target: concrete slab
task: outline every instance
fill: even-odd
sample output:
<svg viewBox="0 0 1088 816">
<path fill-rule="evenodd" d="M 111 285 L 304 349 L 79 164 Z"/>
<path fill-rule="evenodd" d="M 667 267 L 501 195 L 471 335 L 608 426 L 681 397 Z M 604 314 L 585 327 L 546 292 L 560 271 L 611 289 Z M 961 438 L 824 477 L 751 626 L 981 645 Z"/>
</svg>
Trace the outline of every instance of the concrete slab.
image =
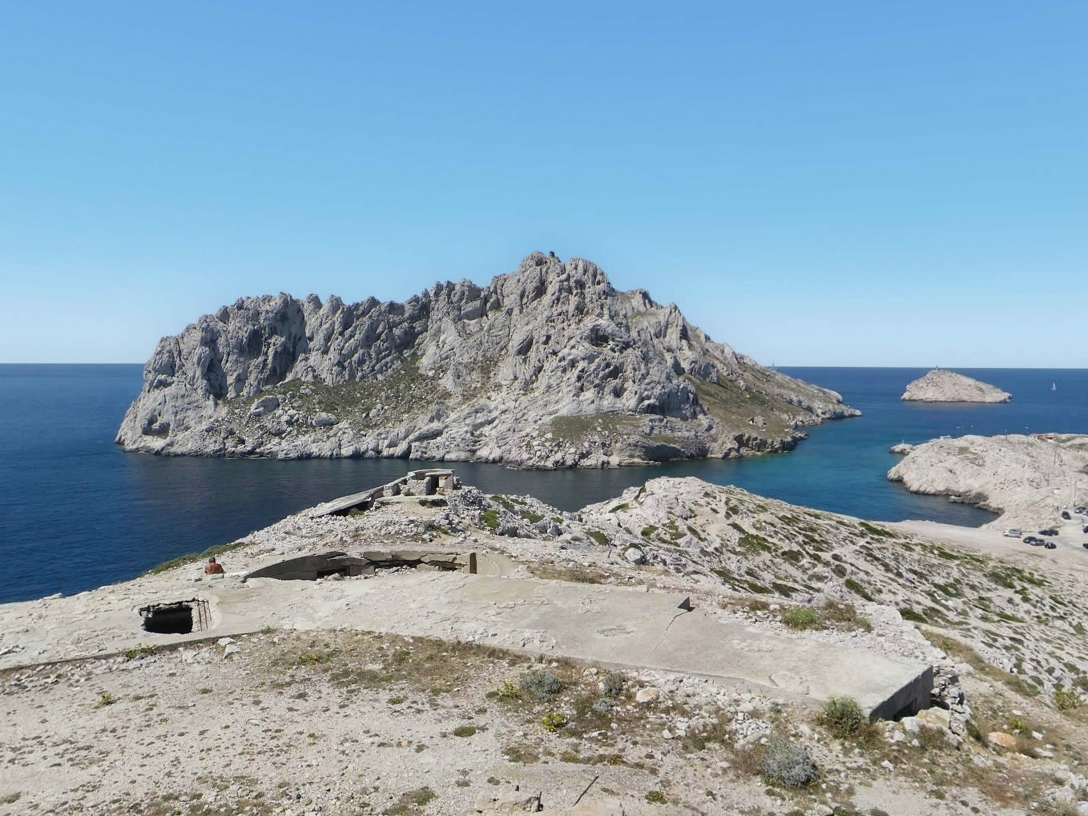
<svg viewBox="0 0 1088 816">
<path fill-rule="evenodd" d="M 786 699 L 819 702 L 833 695 L 852 695 L 875 717 L 888 718 L 928 706 L 932 679 L 930 666 L 816 641 L 768 635 L 750 627 L 715 619 L 712 610 L 680 608 L 686 596 L 640 589 L 449 572 L 411 572 L 374 578 L 313 582 L 253 578 L 242 584 L 230 579 L 190 585 L 189 591 L 208 601 L 213 626 L 187 636 L 144 633 L 133 596 L 117 597 L 113 603 L 97 603 L 92 615 L 78 608 L 79 598 L 58 599 L 58 610 L 71 606 L 63 621 L 26 643 L 26 653 L 0 661 L 5 666 L 128 649 L 139 643 L 166 644 L 259 630 L 266 626 L 303 629 L 361 629 L 486 644 L 530 653 L 574 658 L 617 667 L 645 668 L 699 675 L 741 689 L 759 690 Z M 171 598 L 145 598 L 142 605 Z"/>
<path fill-rule="evenodd" d="M 850 695 L 875 717 L 891 718 L 904 709 L 926 708 L 933 678 L 929 666 L 855 651 L 820 642 L 767 635 L 739 625 L 719 621 L 702 609 L 686 611 L 681 607 L 687 596 L 611 587 L 479 576 L 475 579 L 444 582 L 440 591 L 431 592 L 426 615 L 405 614 L 403 590 L 396 582 L 374 582 L 373 601 L 366 614 L 368 628 L 398 633 L 473 640 L 493 645 L 554 654 L 612 665 L 689 673 L 777 691 L 789 697 L 821 701 L 833 695 Z M 381 610 L 396 610 L 396 614 L 381 614 Z"/>
<path fill-rule="evenodd" d="M 681 608 L 686 596 L 617 587 L 457 574 L 393 575 L 379 580 L 339 582 L 334 588 L 318 586 L 286 592 L 268 580 L 244 598 L 219 598 L 222 613 L 235 619 L 253 621 L 255 628 L 268 624 L 301 628 L 346 626 L 410 635 L 477 642 L 506 648 L 593 661 L 607 665 L 681 672 L 728 681 L 740 687 L 774 690 L 785 698 L 821 701 L 833 695 L 852 695 L 875 717 L 891 718 L 904 710 L 926 708 L 933 679 L 930 666 L 815 641 L 772 636 L 747 627 L 717 620 L 707 610 Z"/>
</svg>

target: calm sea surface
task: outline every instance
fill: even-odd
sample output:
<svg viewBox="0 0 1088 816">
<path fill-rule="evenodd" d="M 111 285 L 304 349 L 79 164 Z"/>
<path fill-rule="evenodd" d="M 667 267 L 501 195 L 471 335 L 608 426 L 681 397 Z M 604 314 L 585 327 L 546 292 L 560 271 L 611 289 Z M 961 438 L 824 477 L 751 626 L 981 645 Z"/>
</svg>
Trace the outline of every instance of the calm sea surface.
<svg viewBox="0 0 1088 816">
<path fill-rule="evenodd" d="M 387 481 L 424 462 L 353 460 L 270 461 L 163 458 L 122 452 L 112 441 L 125 409 L 141 388 L 142 367 L 138 365 L 0 365 L 0 602 L 28 599 L 58 592 L 69 594 L 135 576 L 168 558 L 232 540 L 305 507 Z M 939 498 L 914 496 L 884 478 L 897 459 L 886 448 L 900 441 L 917 442 L 946 434 L 1060 431 L 1088 433 L 1088 370 L 962 370 L 1013 393 L 1011 404 L 976 406 L 923 406 L 898 401 L 906 383 L 925 372 L 920 369 L 788 368 L 785 372 L 836 390 L 865 416 L 833 422 L 810 430 L 810 438 L 788 455 L 601 471 L 522 472 L 491 465 L 456 464 L 461 477 L 489 492 L 527 493 L 568 510 L 608 498 L 658 475 L 692 475 L 795 503 L 879 520 L 928 519 L 975 526 L 993 518 L 986 512 Z"/>
</svg>

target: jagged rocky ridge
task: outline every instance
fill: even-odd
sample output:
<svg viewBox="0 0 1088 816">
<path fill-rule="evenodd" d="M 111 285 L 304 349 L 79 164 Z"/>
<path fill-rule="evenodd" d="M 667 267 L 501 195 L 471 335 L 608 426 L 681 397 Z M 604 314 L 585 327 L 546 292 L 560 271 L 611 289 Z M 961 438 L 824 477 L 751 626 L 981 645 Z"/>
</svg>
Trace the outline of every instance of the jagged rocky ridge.
<svg viewBox="0 0 1088 816">
<path fill-rule="evenodd" d="M 806 425 L 859 413 L 843 404 L 838 394 L 767 369 L 689 324 L 675 305 L 660 306 L 643 290 L 618 292 L 594 263 L 533 253 L 513 273 L 496 277 L 486 288 L 467 281 L 440 283 L 403 303 L 367 301 L 350 305 L 333 296 L 323 303 L 315 294 L 301 301 L 287 295 L 242 299 L 198 320 L 178 336 L 163 338 L 145 367 L 144 388 L 126 414 L 116 439 L 127 449 L 161 454 L 295 458 L 322 457 L 376 457 L 499 462 L 528 467 L 605 466 L 688 458 L 721 457 L 792 448 Z"/>
</svg>

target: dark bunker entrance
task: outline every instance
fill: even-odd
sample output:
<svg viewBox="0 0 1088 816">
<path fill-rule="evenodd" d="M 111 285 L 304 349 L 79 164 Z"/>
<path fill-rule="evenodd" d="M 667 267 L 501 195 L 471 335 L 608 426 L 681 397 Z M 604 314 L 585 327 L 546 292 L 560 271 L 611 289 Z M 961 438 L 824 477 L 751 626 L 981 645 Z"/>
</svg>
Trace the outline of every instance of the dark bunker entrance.
<svg viewBox="0 0 1088 816">
<path fill-rule="evenodd" d="M 145 631 L 160 634 L 189 634 L 194 631 L 201 631 L 208 627 L 209 620 L 207 605 L 207 601 L 197 599 L 149 605 L 138 609 L 143 621 L 142 626 Z"/>
</svg>

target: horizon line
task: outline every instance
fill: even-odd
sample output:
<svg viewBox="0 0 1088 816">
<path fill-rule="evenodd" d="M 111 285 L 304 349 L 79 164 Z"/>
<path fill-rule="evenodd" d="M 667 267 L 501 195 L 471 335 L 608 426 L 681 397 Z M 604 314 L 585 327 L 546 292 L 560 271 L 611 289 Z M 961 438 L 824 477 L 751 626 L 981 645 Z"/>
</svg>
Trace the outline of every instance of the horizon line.
<svg viewBox="0 0 1088 816">
<path fill-rule="evenodd" d="M 762 367 L 777 370 L 788 368 L 793 369 L 829 369 L 878 369 L 905 370 L 909 369 L 944 370 L 952 371 L 956 369 L 988 370 L 997 371 L 1087 371 L 1088 366 L 1014 366 L 962 365 L 950 367 L 943 366 L 905 365 L 876 365 L 790 364 L 767 364 L 759 363 Z M 30 362 L 0 361 L 0 366 L 145 366 L 146 362 L 121 361 L 103 362 L 56 361 L 44 362 Z"/>
</svg>

